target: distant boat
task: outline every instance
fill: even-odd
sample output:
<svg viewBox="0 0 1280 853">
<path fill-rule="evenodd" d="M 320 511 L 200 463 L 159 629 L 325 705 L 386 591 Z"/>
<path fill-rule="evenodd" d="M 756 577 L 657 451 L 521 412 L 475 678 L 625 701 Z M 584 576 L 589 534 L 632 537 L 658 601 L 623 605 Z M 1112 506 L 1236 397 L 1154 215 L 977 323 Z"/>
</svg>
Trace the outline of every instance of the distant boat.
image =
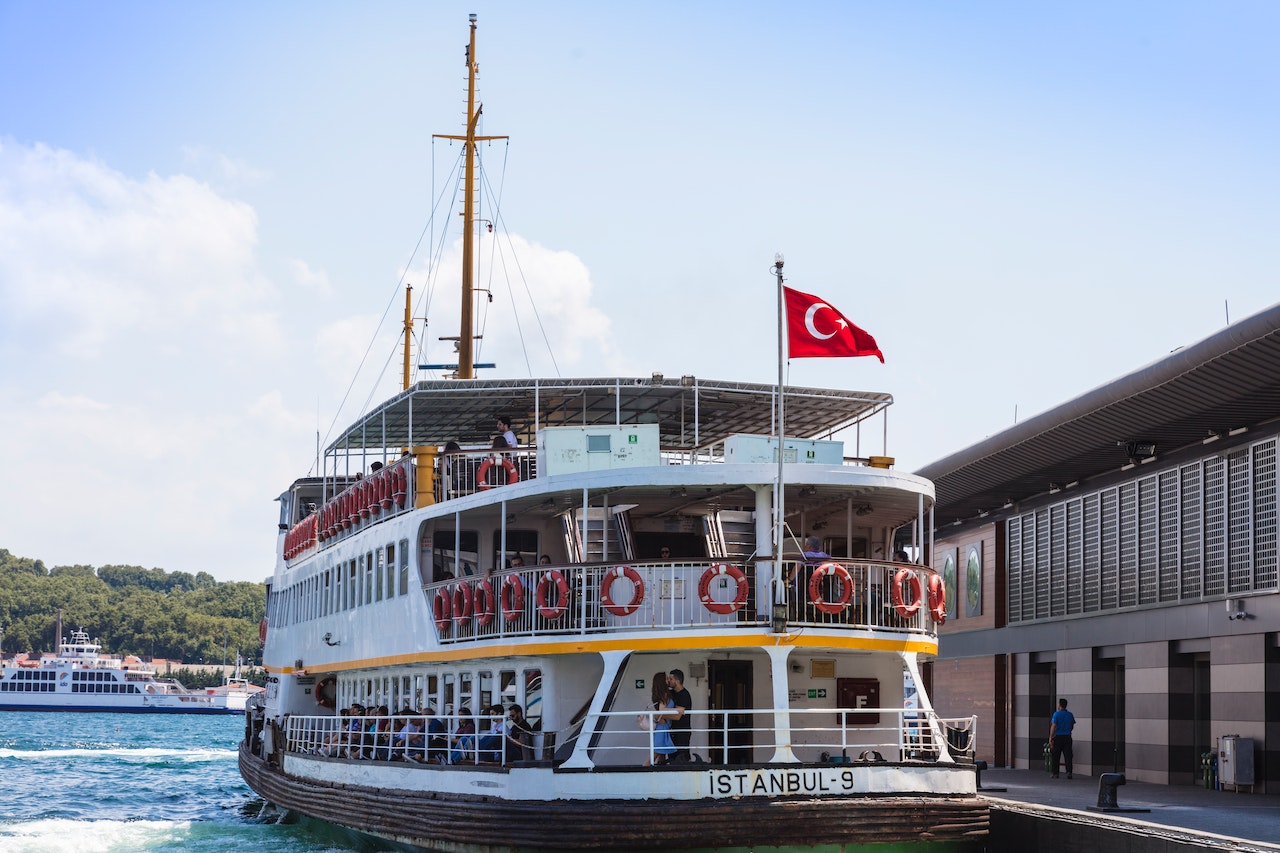
<svg viewBox="0 0 1280 853">
<path fill-rule="evenodd" d="M 210 696 L 225 697 L 229 709 L 234 713 L 244 713 L 249 698 L 266 689 L 252 684 L 242 674 L 242 659 L 237 655 L 236 667 L 233 673 L 227 676 L 222 686 L 206 688 L 205 693 Z"/>
<path fill-rule="evenodd" d="M 244 712 L 245 698 L 232 691 L 212 694 L 189 690 L 176 680 L 159 677 L 149 665 L 137 660 L 102 654 L 100 644 L 92 641 L 86 631 L 79 629 L 72 632 L 69 640 L 61 640 L 56 656 L 7 662 L 0 672 L 0 710 L 140 713 L 235 714 Z"/>
<path fill-rule="evenodd" d="M 919 663 L 935 657 L 946 608 L 941 578 L 929 568 L 893 554 L 899 530 L 922 552 L 922 531 L 932 529 L 933 484 L 829 437 L 882 414 L 893 401 L 888 394 L 837 389 L 786 388 L 786 438 L 777 437 L 778 386 L 682 377 L 479 379 L 474 377 L 470 235 L 477 227 L 473 162 L 480 111 L 475 98 L 475 23 L 472 15 L 466 135 L 465 192 L 462 315 L 455 378 L 411 383 L 406 345 L 404 389 L 351 424 L 326 449 L 318 473 L 296 480 L 280 498 L 279 536 L 263 631 L 267 692 L 251 701 L 238 765 L 250 788 L 277 807 L 415 848 L 496 853 L 542 849 L 846 849 L 864 844 L 896 852 L 981 850 L 988 825 L 988 803 L 976 794 L 972 717 L 941 719 L 925 693 Z M 679 712 L 650 702 L 683 674 L 689 731 L 661 732 Z M 728 331 L 705 339 L 727 358 L 771 343 Z M 784 545 L 773 531 L 782 518 L 803 531 L 824 531 L 820 549 Z M 670 310 L 713 312 L 692 293 Z"/>
</svg>

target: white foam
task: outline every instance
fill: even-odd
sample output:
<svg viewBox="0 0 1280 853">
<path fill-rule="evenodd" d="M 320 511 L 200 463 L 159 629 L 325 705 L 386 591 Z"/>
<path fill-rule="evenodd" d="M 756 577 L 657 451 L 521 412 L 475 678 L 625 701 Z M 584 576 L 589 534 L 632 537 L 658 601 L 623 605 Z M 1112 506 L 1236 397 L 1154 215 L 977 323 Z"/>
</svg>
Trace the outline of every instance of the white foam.
<svg viewBox="0 0 1280 853">
<path fill-rule="evenodd" d="M 10 824 L 0 824 L 0 853 L 109 853 L 120 850 L 144 850 L 156 845 L 173 842 L 183 837 L 190 828 L 190 822 L 160 821 L 82 821 L 59 819 L 50 819 Z"/>
<path fill-rule="evenodd" d="M 116 748 L 97 749 L 85 748 L 69 748 L 65 749 L 27 750 L 0 749 L 0 758 L 20 758 L 26 760 L 60 759 L 80 757 L 95 758 L 109 757 L 125 760 L 147 761 L 165 758 L 173 758 L 191 762 L 214 761 L 233 759 L 237 756 L 236 750 L 224 749 L 188 749 L 142 748 L 138 749 Z"/>
</svg>

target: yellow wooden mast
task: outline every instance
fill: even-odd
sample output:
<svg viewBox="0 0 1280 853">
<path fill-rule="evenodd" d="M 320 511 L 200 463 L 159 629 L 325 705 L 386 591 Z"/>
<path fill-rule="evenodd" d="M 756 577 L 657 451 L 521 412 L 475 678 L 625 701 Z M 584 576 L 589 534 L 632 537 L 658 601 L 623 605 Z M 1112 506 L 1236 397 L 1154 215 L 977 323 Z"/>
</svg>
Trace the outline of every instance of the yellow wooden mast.
<svg viewBox="0 0 1280 853">
<path fill-rule="evenodd" d="M 483 106 L 476 103 L 476 79 L 478 72 L 476 57 L 476 14 L 470 14 L 470 39 L 466 57 L 468 72 L 468 95 L 466 131 L 465 135 L 434 134 L 435 138 L 461 141 L 464 146 L 465 168 L 465 181 L 461 318 L 458 348 L 458 365 L 455 377 L 461 379 L 475 378 L 474 355 L 474 291 L 475 168 L 478 157 L 476 142 L 507 139 L 507 136 L 477 136 L 475 132 Z"/>
<path fill-rule="evenodd" d="M 410 386 L 411 370 L 411 352 L 413 327 L 412 310 L 412 284 L 406 284 L 406 292 L 404 310 L 403 332 L 404 336 L 403 371 L 403 390 L 407 390 Z"/>
</svg>

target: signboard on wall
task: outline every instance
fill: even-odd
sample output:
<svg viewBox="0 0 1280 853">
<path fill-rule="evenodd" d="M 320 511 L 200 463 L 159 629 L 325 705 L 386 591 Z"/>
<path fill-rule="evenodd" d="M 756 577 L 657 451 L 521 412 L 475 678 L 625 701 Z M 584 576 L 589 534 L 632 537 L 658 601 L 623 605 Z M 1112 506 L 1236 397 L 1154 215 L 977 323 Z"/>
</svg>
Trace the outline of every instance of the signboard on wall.
<svg viewBox="0 0 1280 853">
<path fill-rule="evenodd" d="M 966 616 L 980 616 L 982 612 L 982 578 L 983 574 L 982 549 L 982 540 L 966 545 L 966 573 L 965 577 L 966 611 Z"/>
<path fill-rule="evenodd" d="M 837 678 L 837 705 L 842 708 L 879 708 L 881 701 L 879 680 L 872 678 Z M 849 713 L 845 715 L 845 725 L 877 725 L 881 719 L 879 713 L 866 712 L 868 713 Z"/>
</svg>

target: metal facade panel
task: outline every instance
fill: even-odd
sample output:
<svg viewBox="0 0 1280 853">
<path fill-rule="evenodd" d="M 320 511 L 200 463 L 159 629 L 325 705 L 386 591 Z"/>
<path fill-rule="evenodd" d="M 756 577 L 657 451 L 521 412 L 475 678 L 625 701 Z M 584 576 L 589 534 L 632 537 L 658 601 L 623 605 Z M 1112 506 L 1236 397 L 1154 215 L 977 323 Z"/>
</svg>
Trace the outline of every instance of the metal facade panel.
<svg viewBox="0 0 1280 853">
<path fill-rule="evenodd" d="M 1277 561 L 1280 557 L 1277 552 L 1277 493 L 1276 442 L 1274 439 L 1255 446 L 1253 450 L 1254 484 L 1253 488 L 1254 584 L 1255 589 L 1276 588 L 1278 568 Z"/>
</svg>

